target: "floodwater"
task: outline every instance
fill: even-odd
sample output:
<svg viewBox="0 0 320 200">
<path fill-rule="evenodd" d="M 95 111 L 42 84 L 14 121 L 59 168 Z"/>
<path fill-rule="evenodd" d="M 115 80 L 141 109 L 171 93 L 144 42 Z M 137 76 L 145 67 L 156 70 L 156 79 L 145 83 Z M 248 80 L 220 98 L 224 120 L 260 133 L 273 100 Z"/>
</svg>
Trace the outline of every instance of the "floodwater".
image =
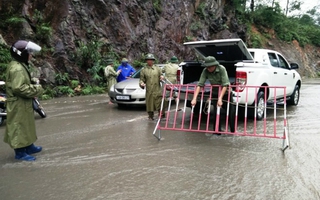
<svg viewBox="0 0 320 200">
<path fill-rule="evenodd" d="M 162 140 L 158 141 L 152 134 L 157 123 L 148 121 L 144 107 L 129 107 L 125 109 L 120 109 L 115 105 L 108 105 L 108 96 L 104 95 L 53 99 L 55 100 L 41 101 L 49 117 L 43 119 L 35 113 L 38 138 L 36 144 L 44 147 L 43 151 L 38 154 L 36 162 L 23 162 L 15 160 L 13 151 L 6 143 L 0 142 L 0 199 L 5 200 L 31 200 L 44 199 L 48 200 L 61 199 L 67 200 L 128 199 L 156 200 L 179 199 L 187 200 L 204 199 L 241 199 L 273 199 L 277 200 L 312 199 L 320 199 L 320 122 L 319 102 L 320 80 L 308 80 L 302 84 L 299 106 L 288 107 L 287 116 L 290 139 L 290 146 L 284 153 L 280 150 L 283 140 L 274 138 L 208 136 L 202 133 L 171 131 L 161 131 Z M 3 124 L 0 128 L 1 139 L 6 128 Z"/>
</svg>

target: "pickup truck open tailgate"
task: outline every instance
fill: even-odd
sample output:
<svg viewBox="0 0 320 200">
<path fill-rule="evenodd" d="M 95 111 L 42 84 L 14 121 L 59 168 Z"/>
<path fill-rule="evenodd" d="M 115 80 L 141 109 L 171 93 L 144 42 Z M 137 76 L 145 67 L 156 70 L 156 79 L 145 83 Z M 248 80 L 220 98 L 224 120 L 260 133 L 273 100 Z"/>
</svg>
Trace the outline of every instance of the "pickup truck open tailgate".
<svg viewBox="0 0 320 200">
<path fill-rule="evenodd" d="M 205 57 L 209 56 L 213 56 L 221 63 L 226 63 L 231 62 L 235 63 L 237 62 L 241 62 L 245 60 L 253 60 L 253 58 L 243 41 L 240 39 L 221 39 L 221 40 L 199 41 L 191 42 L 187 42 L 183 44 L 193 48 L 201 55 Z"/>
</svg>

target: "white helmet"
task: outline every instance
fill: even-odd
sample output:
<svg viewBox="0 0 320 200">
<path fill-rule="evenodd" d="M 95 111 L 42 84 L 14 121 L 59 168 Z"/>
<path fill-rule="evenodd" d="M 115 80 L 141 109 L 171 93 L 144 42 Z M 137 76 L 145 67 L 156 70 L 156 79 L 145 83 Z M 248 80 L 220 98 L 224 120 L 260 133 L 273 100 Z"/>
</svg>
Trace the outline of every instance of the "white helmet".
<svg viewBox="0 0 320 200">
<path fill-rule="evenodd" d="M 30 41 L 20 40 L 18 40 L 11 46 L 10 51 L 12 57 L 18 61 L 23 62 L 27 64 L 28 62 L 29 54 L 33 53 L 34 52 L 39 52 L 41 49 L 42 48 L 38 45 Z"/>
</svg>

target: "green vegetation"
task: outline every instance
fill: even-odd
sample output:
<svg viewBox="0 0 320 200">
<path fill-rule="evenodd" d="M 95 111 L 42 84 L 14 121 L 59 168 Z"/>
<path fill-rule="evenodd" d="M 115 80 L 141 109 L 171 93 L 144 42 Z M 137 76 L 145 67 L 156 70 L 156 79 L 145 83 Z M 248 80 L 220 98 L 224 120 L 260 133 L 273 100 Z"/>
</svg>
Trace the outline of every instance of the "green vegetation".
<svg viewBox="0 0 320 200">
<path fill-rule="evenodd" d="M 76 62 L 77 65 L 84 69 L 88 69 L 101 62 L 102 55 L 101 55 L 100 51 L 101 47 L 103 44 L 95 39 L 94 39 L 86 43 L 82 41 L 78 41 L 77 44 L 78 47 L 74 56 L 74 58 Z"/>
<path fill-rule="evenodd" d="M 40 99 L 45 100 L 51 99 L 57 96 L 57 92 L 49 87 L 45 86 L 44 89 L 44 91 L 41 97 L 39 97 Z"/>
<path fill-rule="evenodd" d="M 266 30 L 273 30 L 278 38 L 284 41 L 289 42 L 297 40 L 301 46 L 308 44 L 314 45 L 320 47 L 320 27 L 316 20 L 316 14 L 315 10 L 308 11 L 308 12 L 300 16 L 288 16 L 284 14 L 282 9 L 277 2 L 272 7 L 265 5 L 260 5 L 256 6 L 254 10 L 249 11 L 244 9 L 242 0 L 235 0 L 234 3 L 236 10 L 237 16 L 240 22 L 246 24 L 249 26 L 253 25 L 258 28 L 259 32 L 262 33 L 266 32 Z M 256 45 L 262 44 L 263 39 L 260 35 L 260 40 L 256 35 L 251 35 L 250 38 L 254 38 L 252 42 Z M 292 4 L 291 10 L 300 9 L 299 5 L 298 7 L 299 1 L 298 4 Z M 269 35 L 262 35 L 267 38 Z"/>
<path fill-rule="evenodd" d="M 55 77 L 56 86 L 50 86 L 46 87 L 42 99 L 48 99 L 53 98 L 59 96 L 70 96 L 81 95 L 98 94 L 105 93 L 106 83 L 104 75 L 105 60 L 109 58 L 114 59 L 114 63 L 115 69 L 119 64 L 118 60 L 120 57 L 110 46 L 106 48 L 103 43 L 94 38 L 87 43 L 80 41 L 77 42 L 78 46 L 74 55 L 73 54 L 73 58 L 76 64 L 80 70 L 87 72 L 89 76 L 88 80 L 84 79 L 83 82 L 70 78 L 71 76 L 67 73 L 57 73 Z"/>
<path fill-rule="evenodd" d="M 205 9 L 206 8 L 206 4 L 203 2 L 201 3 L 200 3 L 196 11 L 196 13 L 201 19 L 205 19 L 208 14 L 207 13 Z"/>
<path fill-rule="evenodd" d="M 152 0 L 153 6 L 155 10 L 156 10 L 158 14 L 162 13 L 162 9 L 161 0 Z"/>
<path fill-rule="evenodd" d="M 67 73 L 57 73 L 55 77 L 55 79 L 57 83 L 57 84 L 61 85 L 69 82 L 69 74 Z"/>
<path fill-rule="evenodd" d="M 140 59 L 135 60 L 132 62 L 132 66 L 136 69 L 138 69 L 144 67 L 146 64 L 144 59 L 144 55 L 141 55 Z"/>
<path fill-rule="evenodd" d="M 0 81 L 5 81 L 5 73 L 7 64 L 11 61 L 11 56 L 9 50 L 9 48 L 7 46 L 3 45 L 0 44 Z"/>
<path fill-rule="evenodd" d="M 25 19 L 21 17 L 14 16 L 12 17 L 11 17 L 6 20 L 5 19 L 5 24 L 16 25 L 16 24 L 20 24 L 24 22 L 26 22 L 26 21 Z"/>
<path fill-rule="evenodd" d="M 80 83 L 81 85 L 80 81 L 76 80 L 71 80 L 70 83 L 71 88 L 76 88 Z"/>
<path fill-rule="evenodd" d="M 58 95 L 59 93 L 59 96 L 65 95 L 70 96 L 74 96 L 74 91 L 71 87 L 70 89 L 70 86 L 58 86 L 53 89 L 57 92 Z"/>
<path fill-rule="evenodd" d="M 185 35 L 184 42 L 187 42 L 194 41 L 194 37 L 190 35 L 187 35 L 186 37 Z"/>
<path fill-rule="evenodd" d="M 263 39 L 260 34 L 258 34 L 252 33 L 251 36 L 251 40 L 250 38 L 251 42 L 251 47 L 254 48 L 258 48 L 262 47 L 263 43 L 264 43 L 263 40 Z"/>
<path fill-rule="evenodd" d="M 41 41 L 45 44 L 49 44 L 50 41 L 52 37 L 52 28 L 50 25 L 50 23 L 45 22 L 43 16 L 41 12 L 37 10 L 35 10 L 34 13 L 32 20 L 35 22 L 36 22 L 35 33 L 36 34 L 35 36 L 37 40 Z"/>
<path fill-rule="evenodd" d="M 190 30 L 195 31 L 196 31 L 203 28 L 204 27 L 203 23 L 202 25 L 200 21 L 193 21 L 195 22 L 191 23 L 190 28 Z"/>
<path fill-rule="evenodd" d="M 105 66 L 105 63 L 106 59 L 110 58 L 114 60 L 114 65 L 115 67 L 119 65 L 119 62 L 115 59 L 119 59 L 121 57 L 116 53 L 114 52 L 112 47 L 110 45 L 103 53 L 103 43 L 93 38 L 92 40 L 87 43 L 85 43 L 81 41 L 78 42 L 78 47 L 74 56 L 73 56 L 76 63 L 81 68 L 88 72 L 91 78 L 90 83 L 91 81 L 96 85 L 102 85 L 100 84 L 104 82 L 104 74 L 103 70 Z"/>
<path fill-rule="evenodd" d="M 91 76 L 91 77 L 94 82 L 98 83 L 103 80 L 103 72 L 104 66 L 99 62 L 95 62 L 93 66 L 92 67 L 87 69 L 87 71 Z"/>
<path fill-rule="evenodd" d="M 97 94 L 105 93 L 105 89 L 99 86 L 94 86 L 87 84 L 82 90 L 82 94 L 84 95 L 88 95 Z"/>
</svg>

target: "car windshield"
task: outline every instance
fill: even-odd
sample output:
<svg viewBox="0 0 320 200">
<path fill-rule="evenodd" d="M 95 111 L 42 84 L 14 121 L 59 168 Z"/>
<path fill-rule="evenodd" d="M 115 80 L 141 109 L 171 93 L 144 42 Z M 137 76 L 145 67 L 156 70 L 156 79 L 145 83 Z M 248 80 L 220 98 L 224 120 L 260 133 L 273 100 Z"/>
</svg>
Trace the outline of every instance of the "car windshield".
<svg viewBox="0 0 320 200">
<path fill-rule="evenodd" d="M 142 68 L 140 69 L 139 69 L 130 77 L 135 78 L 140 78 L 140 72 Z"/>
<path fill-rule="evenodd" d="M 136 71 L 131 77 L 134 78 L 140 78 L 140 71 L 144 68 L 142 67 Z M 158 66 L 162 69 L 162 67 L 166 64 L 155 64 Z"/>
</svg>

